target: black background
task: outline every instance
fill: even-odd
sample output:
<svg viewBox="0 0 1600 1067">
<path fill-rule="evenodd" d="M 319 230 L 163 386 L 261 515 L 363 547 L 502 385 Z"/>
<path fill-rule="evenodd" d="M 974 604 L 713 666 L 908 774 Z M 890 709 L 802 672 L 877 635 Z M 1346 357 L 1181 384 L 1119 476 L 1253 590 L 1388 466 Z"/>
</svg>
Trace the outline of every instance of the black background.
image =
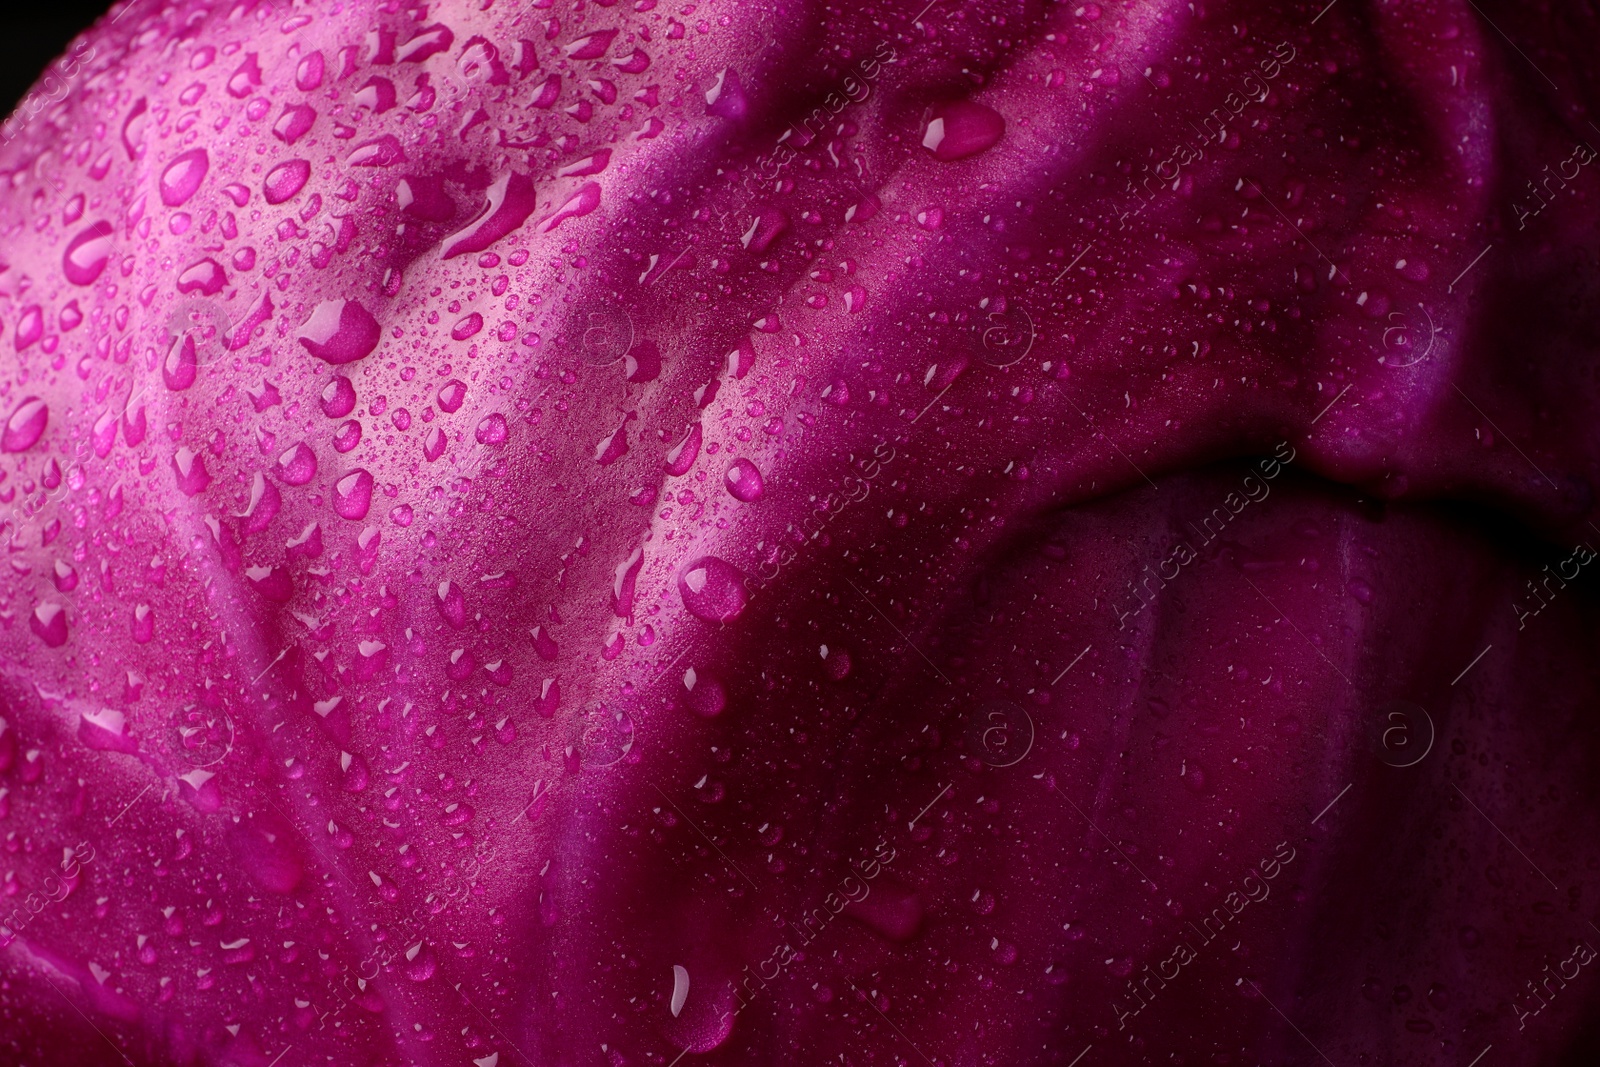
<svg viewBox="0 0 1600 1067">
<path fill-rule="evenodd" d="M 26 4 L 11 2 L 0 15 L 0 117 L 10 113 L 50 61 L 64 52 L 68 43 L 108 9 L 113 0 L 27 0 Z"/>
</svg>

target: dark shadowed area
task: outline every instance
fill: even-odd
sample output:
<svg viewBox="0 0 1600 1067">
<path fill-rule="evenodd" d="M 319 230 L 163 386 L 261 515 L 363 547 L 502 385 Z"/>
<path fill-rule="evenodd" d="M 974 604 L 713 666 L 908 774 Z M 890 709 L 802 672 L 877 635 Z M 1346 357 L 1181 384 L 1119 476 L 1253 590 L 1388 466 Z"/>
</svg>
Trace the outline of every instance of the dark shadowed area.
<svg viewBox="0 0 1600 1067">
<path fill-rule="evenodd" d="M 5 15 L 4 33 L 0 33 L 0 111 L 9 114 L 49 62 L 62 53 L 73 37 L 87 28 L 110 6 L 110 0 L 51 0 L 36 6 L 12 5 Z"/>
</svg>

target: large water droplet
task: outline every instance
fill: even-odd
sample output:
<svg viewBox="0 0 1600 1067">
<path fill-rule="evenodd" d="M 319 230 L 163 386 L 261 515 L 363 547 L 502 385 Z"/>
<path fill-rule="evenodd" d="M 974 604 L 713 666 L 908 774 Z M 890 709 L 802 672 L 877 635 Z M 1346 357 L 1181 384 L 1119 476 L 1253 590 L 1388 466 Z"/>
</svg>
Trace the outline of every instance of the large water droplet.
<svg viewBox="0 0 1600 1067">
<path fill-rule="evenodd" d="M 344 778 L 343 785 L 344 792 L 361 793 L 368 787 L 370 776 L 368 763 L 359 755 L 341 751 L 340 762 Z"/>
<path fill-rule="evenodd" d="M 713 718 L 721 714 L 727 704 L 726 691 L 720 680 L 691 667 L 686 669 L 682 678 L 682 699 L 692 712 L 706 718 Z"/>
<path fill-rule="evenodd" d="M 344 375 L 335 375 L 320 393 L 320 403 L 324 414 L 330 418 L 341 418 L 349 414 L 354 408 L 357 398 L 352 382 Z"/>
<path fill-rule="evenodd" d="M 284 143 L 292 145 L 310 129 L 316 120 L 316 112 L 309 106 L 302 104 L 286 105 L 278 121 L 273 125 L 273 134 Z"/>
<path fill-rule="evenodd" d="M 95 751 L 112 751 L 130 754 L 137 752 L 138 742 L 128 734 L 126 719 L 122 712 L 112 709 L 103 709 L 96 712 L 81 712 L 77 736 L 85 746 Z"/>
<path fill-rule="evenodd" d="M 265 599 L 275 603 L 285 603 L 292 599 L 294 591 L 293 582 L 287 570 L 282 567 L 250 566 L 243 571 L 251 588 Z"/>
<path fill-rule="evenodd" d="M 179 796 L 188 802 L 200 812 L 209 813 L 217 811 L 221 805 L 221 794 L 213 772 L 202 768 L 197 768 L 179 777 Z"/>
<path fill-rule="evenodd" d="M 190 387 L 197 378 L 197 357 L 195 344 L 192 336 L 186 333 L 170 344 L 162 366 L 163 379 L 169 390 L 182 391 Z"/>
<path fill-rule="evenodd" d="M 346 165 L 368 167 L 386 167 L 400 162 L 404 162 L 406 158 L 398 139 L 392 135 L 384 135 L 358 145 L 347 158 Z"/>
<path fill-rule="evenodd" d="M 358 420 L 350 419 L 340 424 L 336 429 L 332 443 L 336 451 L 342 454 L 351 451 L 360 443 L 363 433 L 362 425 Z"/>
<path fill-rule="evenodd" d="M 425 459 L 430 462 L 436 461 L 444 452 L 448 445 L 448 438 L 439 426 L 433 426 L 426 434 L 423 446 Z"/>
<path fill-rule="evenodd" d="M 615 615 L 621 618 L 626 618 L 632 615 L 637 577 L 643 562 L 643 549 L 637 546 L 628 559 L 616 566 L 613 593 L 613 610 Z"/>
<path fill-rule="evenodd" d="M 17 352 L 24 351 L 43 336 L 44 322 L 41 306 L 35 304 L 24 307 L 18 322 L 14 343 Z"/>
<path fill-rule="evenodd" d="M 299 442 L 282 453 L 278 458 L 278 475 L 286 484 L 294 486 L 305 485 L 315 477 L 317 470 L 317 462 L 315 453 L 305 442 Z"/>
<path fill-rule="evenodd" d="M 579 38 L 566 45 L 565 50 L 567 58 L 577 60 L 595 59 L 602 57 L 617 34 L 618 30 L 602 30 Z"/>
<path fill-rule="evenodd" d="M 624 370 L 626 378 L 630 383 L 641 384 L 652 382 L 660 375 L 662 368 L 662 359 L 658 345 L 652 340 L 644 339 L 637 342 L 627 354 L 625 358 Z"/>
<path fill-rule="evenodd" d="M 462 588 L 455 582 L 447 580 L 440 583 L 437 589 L 437 606 L 441 615 L 453 629 L 459 629 L 464 626 L 466 619 L 466 612 Z"/>
<path fill-rule="evenodd" d="M 690 426 L 683 439 L 667 453 L 664 463 L 664 469 L 669 475 L 680 476 L 688 472 L 697 458 L 700 451 L 702 440 L 701 424 L 697 422 Z"/>
<path fill-rule="evenodd" d="M 602 466 L 610 465 L 629 451 L 626 434 L 627 424 L 637 416 L 634 412 L 627 412 L 620 426 L 610 435 L 599 442 L 595 450 L 595 461 Z"/>
<path fill-rule="evenodd" d="M 227 281 L 226 272 L 216 260 L 208 257 L 199 260 L 184 269 L 177 278 L 177 288 L 180 293 L 200 293 L 207 296 L 215 295 L 224 287 Z"/>
<path fill-rule="evenodd" d="M 60 647 L 66 643 L 68 637 L 67 618 L 64 606 L 55 602 L 45 602 L 37 605 L 29 619 L 31 631 L 48 647 L 54 648 Z"/>
<path fill-rule="evenodd" d="M 458 379 L 451 379 L 442 385 L 437 392 L 436 398 L 439 409 L 446 413 L 453 413 L 461 407 L 467 390 L 466 384 Z"/>
<path fill-rule="evenodd" d="M 541 223 L 538 228 L 540 232 L 551 232 L 567 219 L 585 216 L 595 210 L 601 201 L 602 191 L 598 183 L 588 182 L 568 198 L 555 213 Z"/>
<path fill-rule="evenodd" d="M 380 326 L 371 313 L 358 301 L 341 299 L 322 302 L 317 306 L 297 336 L 300 342 L 311 354 L 332 364 L 340 365 L 362 359 L 374 350 L 381 337 Z"/>
<path fill-rule="evenodd" d="M 743 610 L 748 600 L 748 593 L 743 583 L 743 575 L 732 565 L 716 557 L 706 556 L 687 564 L 680 573 L 678 584 L 680 595 L 686 608 L 696 617 L 710 622 L 725 622 L 736 618 Z"/>
<path fill-rule="evenodd" d="M 734 461 L 727 469 L 724 476 L 724 483 L 729 493 L 737 499 L 744 502 L 753 502 L 759 500 L 764 494 L 764 482 L 759 470 L 750 460 L 741 458 Z"/>
<path fill-rule="evenodd" d="M 345 519 L 357 521 L 365 518 L 370 508 L 374 479 L 365 469 L 358 468 L 343 476 L 335 485 L 335 495 L 333 506 L 336 513 Z"/>
<path fill-rule="evenodd" d="M 498 412 L 494 412 L 482 419 L 475 430 L 475 438 L 478 443 L 492 447 L 497 447 L 504 444 L 508 436 L 508 427 L 504 415 Z"/>
<path fill-rule="evenodd" d="M 672 969 L 673 973 L 673 987 L 669 1007 L 671 1015 L 676 1018 L 680 1015 L 687 999 L 690 988 L 690 977 L 687 969 L 680 965 L 675 964 Z"/>
<path fill-rule="evenodd" d="M 405 952 L 406 962 L 403 967 L 403 972 L 408 979 L 414 982 L 423 982 L 428 980 L 436 973 L 437 963 L 434 953 L 419 942 Z"/>
<path fill-rule="evenodd" d="M 535 652 L 544 660 L 548 662 L 553 662 L 559 658 L 559 649 L 557 644 L 545 630 L 544 626 L 538 626 L 530 629 L 530 636 L 533 640 Z"/>
<path fill-rule="evenodd" d="M 934 107 L 921 143 L 941 161 L 959 160 L 986 151 L 999 141 L 1005 132 L 1005 120 L 997 111 L 972 101 L 960 100 Z"/>
<path fill-rule="evenodd" d="M 164 204 L 171 207 L 180 206 L 188 201 L 199 188 L 207 173 L 209 165 L 209 155 L 203 147 L 198 147 L 182 153 L 173 159 L 162 172 L 159 184 L 160 195 Z"/>
<path fill-rule="evenodd" d="M 96 281 L 106 266 L 113 247 L 113 228 L 109 222 L 97 221 L 86 228 L 71 240 L 64 251 L 62 262 L 64 274 L 69 282 L 81 286 L 88 286 Z"/>
<path fill-rule="evenodd" d="M 553 717 L 560 705 L 561 696 L 558 680 L 554 678 L 547 678 L 542 681 L 540 693 L 535 702 L 536 710 L 540 716 L 547 719 Z"/>
<path fill-rule="evenodd" d="M 479 312 L 473 312 L 458 320 L 451 330 L 451 337 L 455 340 L 464 340 L 473 336 L 482 330 L 483 318 Z"/>
<path fill-rule="evenodd" d="M 279 164 L 269 171 L 263 183 L 263 193 L 267 202 L 274 205 L 282 203 L 292 198 L 302 189 L 309 179 L 312 168 L 308 160 L 300 159 L 292 159 Z"/>
<path fill-rule="evenodd" d="M 258 471 L 253 478 L 250 497 L 245 509 L 237 517 L 241 519 L 241 531 L 246 534 L 258 533 L 265 529 L 281 508 L 281 497 L 276 487 Z"/>
<path fill-rule="evenodd" d="M 205 490 L 211 479 L 201 456 L 184 446 L 177 449 L 171 461 L 179 490 L 187 496 L 194 496 Z"/>
<path fill-rule="evenodd" d="M 321 51 L 312 53 L 301 60 L 296 69 L 295 84 L 300 90 L 308 92 L 319 88 L 323 81 L 325 70 L 325 61 Z"/>
<path fill-rule="evenodd" d="M 412 217 L 438 223 L 449 222 L 456 215 L 456 205 L 446 190 L 442 178 L 425 176 L 409 175 L 400 179 L 396 185 L 395 194 L 396 205 L 399 210 Z"/>
<path fill-rule="evenodd" d="M 733 69 L 726 68 L 717 75 L 715 83 L 705 93 L 707 112 L 712 115 L 732 120 L 742 119 L 748 111 L 748 100 L 739 77 Z"/>
<path fill-rule="evenodd" d="M 46 402 L 35 396 L 28 396 L 23 398 L 8 419 L 0 436 L 0 451 L 13 453 L 25 451 L 38 441 L 45 431 L 48 421 L 49 410 Z"/>
<path fill-rule="evenodd" d="M 474 221 L 444 240 L 441 254 L 443 259 L 449 259 L 459 255 L 486 250 L 490 245 L 520 227 L 536 208 L 535 187 L 532 178 L 525 175 L 509 173 L 500 178 L 487 192 L 488 204 Z"/>
</svg>

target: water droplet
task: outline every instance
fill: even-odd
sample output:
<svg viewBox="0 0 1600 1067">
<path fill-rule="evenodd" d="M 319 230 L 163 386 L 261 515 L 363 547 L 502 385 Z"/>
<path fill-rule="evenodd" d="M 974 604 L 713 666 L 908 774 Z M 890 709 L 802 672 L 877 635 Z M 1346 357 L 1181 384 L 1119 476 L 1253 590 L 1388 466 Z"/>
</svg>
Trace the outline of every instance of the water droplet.
<svg viewBox="0 0 1600 1067">
<path fill-rule="evenodd" d="M 690 988 L 690 977 L 687 969 L 680 965 L 674 964 L 672 968 L 673 976 L 673 987 L 669 1007 L 672 1017 L 677 1018 L 680 1014 L 687 999 Z"/>
<path fill-rule="evenodd" d="M 560 689 L 557 679 L 547 678 L 542 681 L 540 693 L 536 701 L 536 710 L 540 716 L 547 719 L 553 717 L 560 705 Z"/>
<path fill-rule="evenodd" d="M 153 637 L 154 617 L 153 609 L 147 604 L 137 604 L 133 611 L 131 621 L 131 636 L 135 643 L 142 644 L 148 643 Z"/>
<path fill-rule="evenodd" d="M 637 576 L 643 562 L 643 547 L 636 547 L 628 559 L 616 566 L 613 591 L 613 613 L 620 618 L 629 618 L 632 614 Z"/>
<path fill-rule="evenodd" d="M 305 104 L 285 105 L 283 113 L 272 128 L 274 135 L 285 143 L 291 145 L 310 130 L 315 121 L 317 114 L 315 110 Z"/>
<path fill-rule="evenodd" d="M 275 603 L 285 603 L 292 599 L 294 591 L 292 580 L 284 567 L 252 566 L 245 568 L 244 573 L 251 588 L 265 599 Z"/>
<path fill-rule="evenodd" d="M 530 635 L 533 641 L 535 651 L 540 658 L 548 662 L 553 662 L 559 657 L 559 650 L 557 644 L 545 631 L 544 626 L 538 626 L 530 629 Z"/>
<path fill-rule="evenodd" d="M 496 447 L 504 444 L 508 436 L 508 427 L 504 416 L 498 412 L 493 412 L 480 421 L 475 431 L 475 438 L 478 443 L 491 447 Z"/>
<path fill-rule="evenodd" d="M 278 458 L 278 477 L 288 485 L 296 486 L 308 484 L 315 476 L 317 471 L 317 461 L 315 452 L 304 442 L 299 442 L 283 452 Z"/>
<path fill-rule="evenodd" d="M 65 644 L 68 638 L 67 615 L 63 605 L 55 602 L 45 602 L 36 606 L 29 619 L 31 631 L 49 648 L 58 648 Z"/>
<path fill-rule="evenodd" d="M 331 418 L 341 418 L 349 414 L 354 408 L 357 397 L 353 386 L 349 379 L 342 375 L 335 375 L 322 391 L 320 397 L 321 407 L 325 415 Z"/>
<path fill-rule="evenodd" d="M 621 425 L 610 435 L 599 442 L 595 451 L 595 461 L 602 466 L 608 466 L 627 453 L 629 449 L 626 435 L 627 423 L 637 417 L 635 412 L 628 412 L 624 417 Z"/>
<path fill-rule="evenodd" d="M 423 447 L 425 459 L 430 462 L 436 461 L 444 452 L 448 444 L 448 439 L 442 430 L 438 426 L 430 428 L 425 438 Z"/>
<path fill-rule="evenodd" d="M 197 768 L 179 776 L 178 795 L 202 813 L 211 813 L 220 809 L 222 797 L 213 771 Z M 180 848 L 180 853 L 187 854 L 184 849 L 192 847 L 185 838 Z"/>
<path fill-rule="evenodd" d="M 577 60 L 597 59 L 603 56 L 617 34 L 617 30 L 602 30 L 579 38 L 566 45 L 565 50 L 567 58 Z"/>
<path fill-rule="evenodd" d="M 508 172 L 487 190 L 488 205 L 472 222 L 444 240 L 441 253 L 443 259 L 486 250 L 495 242 L 519 228 L 536 208 L 535 186 L 531 177 Z"/>
<path fill-rule="evenodd" d="M 202 457 L 186 446 L 176 449 L 171 461 L 179 490 L 187 496 L 194 496 L 205 490 L 211 480 Z"/>
<path fill-rule="evenodd" d="M 999 141 L 1005 132 L 1005 119 L 990 107 L 967 100 L 948 102 L 933 109 L 922 139 L 922 145 L 942 161 L 954 161 L 984 152 Z"/>
<path fill-rule="evenodd" d="M 343 790 L 349 793 L 361 793 L 368 787 L 370 776 L 368 764 L 361 756 L 347 752 L 340 752 L 340 763 L 343 774 Z"/>
<path fill-rule="evenodd" d="M 341 477 L 335 485 L 334 510 L 341 517 L 354 522 L 365 518 L 370 508 L 374 482 L 372 475 L 362 468 L 358 468 Z"/>
<path fill-rule="evenodd" d="M 111 751 L 132 754 L 138 751 L 138 742 L 128 734 L 126 719 L 122 712 L 112 709 L 103 709 L 98 711 L 80 713 L 78 732 L 79 740 L 88 748 L 98 751 Z"/>
<path fill-rule="evenodd" d="M 15 453 L 25 451 L 38 441 L 47 427 L 49 411 L 46 402 L 35 396 L 26 396 L 13 411 L 0 434 L 0 451 Z"/>
<path fill-rule="evenodd" d="M 765 252 L 789 227 L 789 217 L 786 212 L 774 207 L 767 207 L 759 212 L 741 237 L 741 241 L 744 247 L 755 253 Z"/>
<path fill-rule="evenodd" d="M 405 962 L 402 969 L 406 977 L 413 982 L 423 982 L 429 980 L 436 973 L 437 961 L 433 952 L 419 941 L 405 952 Z"/>
<path fill-rule="evenodd" d="M 764 493 L 764 484 L 762 476 L 754 464 L 748 459 L 741 458 L 734 461 L 727 469 L 724 476 L 724 484 L 730 494 L 742 502 L 754 502 L 760 500 Z"/>
<path fill-rule="evenodd" d="M 97 221 L 83 230 L 66 246 L 62 260 L 64 276 L 74 285 L 85 286 L 93 284 L 103 271 L 109 259 L 113 246 L 113 228 L 107 221 Z"/>
<path fill-rule="evenodd" d="M 340 365 L 363 359 L 375 349 L 381 337 L 379 323 L 362 304 L 356 301 L 339 299 L 319 303 L 297 336 L 301 344 L 314 356 L 332 364 Z"/>
<path fill-rule="evenodd" d="M 748 111 L 749 104 L 740 79 L 736 72 L 730 68 L 726 68 L 718 73 L 715 83 L 705 93 L 708 114 L 732 120 L 742 119 Z"/>
<path fill-rule="evenodd" d="M 296 68 L 295 83 L 300 90 L 308 92 L 319 88 L 322 83 L 325 71 L 325 61 L 320 51 L 313 52 L 302 59 Z"/>
<path fill-rule="evenodd" d="M 342 454 L 350 451 L 356 447 L 360 442 L 363 432 L 361 422 L 352 419 L 340 424 L 337 428 L 332 442 L 336 451 Z"/>
<path fill-rule="evenodd" d="M 177 288 L 180 293 L 200 293 L 207 296 L 216 295 L 225 285 L 228 279 L 224 270 L 213 258 L 205 257 L 191 264 L 180 273 L 177 280 Z"/>
<path fill-rule="evenodd" d="M 548 218 L 539 225 L 538 230 L 544 233 L 551 232 L 568 219 L 585 216 L 597 208 L 601 200 L 601 188 L 597 183 L 587 182 L 570 197 Z"/>
<path fill-rule="evenodd" d="M 662 359 L 657 344 L 647 338 L 637 342 L 626 355 L 624 367 L 625 377 L 630 383 L 641 384 L 652 382 L 660 375 L 662 368 Z"/>
<path fill-rule="evenodd" d="M 748 594 L 743 583 L 743 576 L 734 566 L 716 557 L 706 555 L 686 565 L 680 573 L 678 584 L 680 595 L 686 608 L 696 617 L 705 621 L 718 622 L 731 621 L 742 612 L 748 600 Z"/>
<path fill-rule="evenodd" d="M 463 591 L 457 583 L 447 580 L 437 586 L 437 606 L 441 615 L 452 628 L 460 629 L 465 625 L 466 615 Z"/>
<path fill-rule="evenodd" d="M 720 680 L 690 667 L 685 672 L 682 679 L 682 691 L 681 698 L 691 711 L 705 718 L 713 718 L 721 714 L 727 704 L 726 691 Z"/>
<path fill-rule="evenodd" d="M 623 73 L 634 74 L 641 73 L 649 68 L 651 61 L 650 56 L 644 50 L 636 47 L 629 56 L 612 60 L 614 65 Z"/>
<path fill-rule="evenodd" d="M 680 476 L 686 473 L 691 469 L 699 454 L 702 441 L 702 427 L 698 422 L 691 425 L 682 440 L 667 453 L 664 464 L 664 469 L 669 475 Z"/>
<path fill-rule="evenodd" d="M 187 333 L 172 341 L 162 365 L 163 380 L 171 391 L 183 391 L 190 387 L 197 378 L 197 355 L 193 337 Z"/>
<path fill-rule="evenodd" d="M 291 159 L 279 164 L 269 171 L 263 182 L 263 194 L 268 204 L 276 205 L 287 201 L 300 192 L 310 178 L 311 168 L 309 161 L 302 159 Z"/>
<path fill-rule="evenodd" d="M 160 195 L 163 203 L 171 207 L 181 206 L 195 194 L 206 175 L 209 167 L 209 157 L 204 147 L 198 147 L 182 153 L 173 159 L 162 172 L 159 184 Z"/>
</svg>

